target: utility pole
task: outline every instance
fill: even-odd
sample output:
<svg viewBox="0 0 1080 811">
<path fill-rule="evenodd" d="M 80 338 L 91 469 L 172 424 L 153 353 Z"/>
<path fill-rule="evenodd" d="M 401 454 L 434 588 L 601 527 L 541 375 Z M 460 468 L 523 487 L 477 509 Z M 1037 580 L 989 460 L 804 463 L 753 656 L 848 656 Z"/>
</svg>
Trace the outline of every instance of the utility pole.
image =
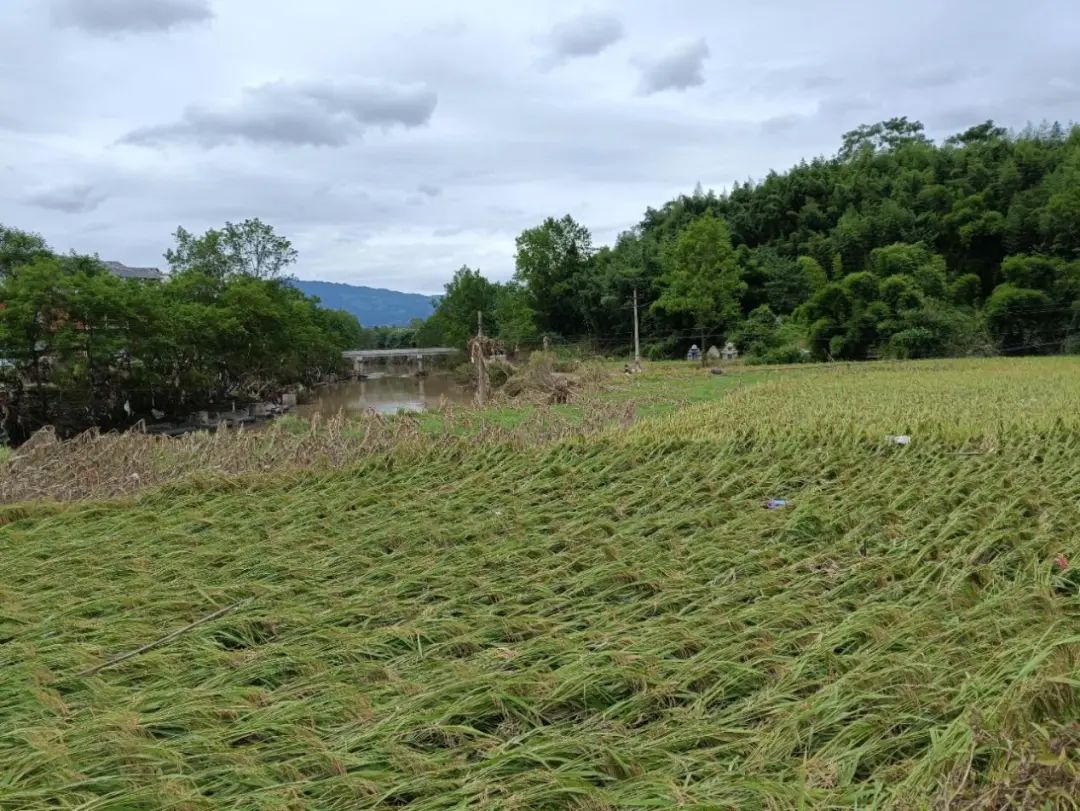
<svg viewBox="0 0 1080 811">
<path fill-rule="evenodd" d="M 482 311 L 477 311 L 478 327 L 476 345 L 476 359 L 478 376 L 477 393 L 478 404 L 483 405 L 486 400 L 486 370 L 484 356 L 483 328 Z"/>
<path fill-rule="evenodd" d="M 640 371 L 641 361 L 640 353 L 639 332 L 638 307 L 637 289 L 636 284 L 633 290 L 633 312 L 634 360 L 634 371 Z"/>
</svg>

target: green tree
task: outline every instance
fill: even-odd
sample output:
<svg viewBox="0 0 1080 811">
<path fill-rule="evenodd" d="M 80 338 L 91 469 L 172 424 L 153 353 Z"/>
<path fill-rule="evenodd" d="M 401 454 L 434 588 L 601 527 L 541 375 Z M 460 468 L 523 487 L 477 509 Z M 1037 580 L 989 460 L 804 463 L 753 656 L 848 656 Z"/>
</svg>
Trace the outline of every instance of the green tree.
<svg viewBox="0 0 1080 811">
<path fill-rule="evenodd" d="M 483 313 L 485 321 L 485 330 L 489 336 L 497 333 L 496 315 L 497 309 L 497 286 L 484 277 L 479 271 L 463 265 L 454 275 L 451 281 L 444 286 L 444 293 L 427 324 L 421 328 L 425 338 L 448 346 L 464 348 L 470 338 L 476 334 L 478 312 Z"/>
<path fill-rule="evenodd" d="M 745 290 L 727 227 L 722 220 L 712 214 L 706 214 L 693 222 L 679 235 L 668 257 L 668 269 L 663 278 L 661 295 L 652 305 L 652 310 L 686 318 L 695 333 L 700 336 L 703 353 L 708 335 L 735 326 L 740 316 L 740 299 Z"/>
<path fill-rule="evenodd" d="M 567 215 L 560 219 L 548 218 L 541 225 L 523 232 L 516 240 L 516 280 L 524 285 L 528 291 L 541 328 L 563 335 L 575 335 L 584 325 L 584 317 L 578 301 L 578 287 L 587 271 L 593 253 L 591 236 L 588 230 Z"/>
<path fill-rule="evenodd" d="M 515 351 L 524 347 L 533 347 L 539 344 L 541 337 L 536 322 L 536 314 L 532 307 L 528 291 L 519 283 L 511 281 L 498 286 L 495 307 L 495 319 L 498 337 L 506 346 Z"/>
<path fill-rule="evenodd" d="M 972 307 L 978 303 L 981 293 L 981 279 L 976 274 L 968 273 L 956 278 L 949 286 L 949 298 L 954 305 Z"/>
<path fill-rule="evenodd" d="M 16 267 L 30 263 L 34 260 L 51 256 L 52 254 L 45 241 L 40 235 L 5 226 L 0 223 L 0 279 L 4 278 Z"/>
<path fill-rule="evenodd" d="M 922 123 L 917 121 L 909 121 L 905 116 L 870 125 L 863 125 L 845 134 L 839 156 L 841 160 L 849 160 L 861 156 L 871 156 L 877 152 L 894 150 L 906 144 L 928 144 Z"/>
<path fill-rule="evenodd" d="M 750 313 L 740 326 L 735 342 L 741 352 L 748 355 L 760 357 L 768 352 L 774 345 L 780 322 L 778 318 L 767 305 L 761 305 Z"/>
<path fill-rule="evenodd" d="M 67 285 L 62 264 L 56 256 L 38 256 L 10 271 L 3 277 L 0 293 L 0 355 L 26 376 L 36 390 L 42 410 L 45 410 L 46 384 L 49 380 L 54 351 L 63 338 L 59 333 L 71 327 L 66 323 Z"/>
<path fill-rule="evenodd" d="M 40 240 L 6 229 L 8 265 L 0 278 L 0 358 L 4 358 L 5 390 L 21 432 L 52 423 L 64 435 L 94 425 L 109 427 L 130 423 L 133 414 L 147 416 L 151 407 L 179 415 L 213 402 L 266 396 L 282 385 L 313 382 L 343 366 L 342 350 L 357 347 L 363 336 L 359 323 L 347 313 L 325 310 L 297 289 L 272 278 L 265 261 L 262 270 L 217 272 L 206 265 L 188 267 L 159 284 L 117 279 L 95 257 L 52 255 Z"/>
<path fill-rule="evenodd" d="M 988 324 L 1002 351 L 1009 354 L 1045 352 L 1054 345 L 1048 333 L 1047 314 L 1053 310 L 1053 302 L 1046 294 L 1038 290 L 1020 288 L 1007 283 L 998 286 L 988 299 L 985 310 Z"/>
<path fill-rule="evenodd" d="M 201 236 L 195 236 L 180 226 L 174 234 L 176 245 L 165 252 L 165 258 L 174 272 L 196 271 L 220 279 L 235 275 L 244 275 L 262 279 L 274 279 L 282 277 L 289 266 L 295 263 L 298 255 L 289 240 L 276 234 L 271 226 L 256 219 L 249 219 L 237 224 L 227 222 L 222 229 L 211 229 Z"/>
</svg>

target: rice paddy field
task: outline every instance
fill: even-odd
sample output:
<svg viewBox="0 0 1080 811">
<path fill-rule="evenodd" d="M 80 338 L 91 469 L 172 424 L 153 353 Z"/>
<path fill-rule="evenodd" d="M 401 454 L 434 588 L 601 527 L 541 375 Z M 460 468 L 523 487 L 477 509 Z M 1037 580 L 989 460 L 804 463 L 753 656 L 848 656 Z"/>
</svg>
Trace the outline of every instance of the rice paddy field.
<svg viewBox="0 0 1080 811">
<path fill-rule="evenodd" d="M 412 436 L 331 465 L 314 453 L 300 467 L 174 481 L 119 497 L 0 506 L 0 809 L 873 809 L 1069 809 L 1080 802 L 1080 358 L 879 364 L 763 373 L 750 385 L 718 386 L 714 396 L 682 398 L 678 408 L 525 442 L 506 436 Z M 697 371 L 667 374 L 666 392 L 706 386 Z"/>
</svg>

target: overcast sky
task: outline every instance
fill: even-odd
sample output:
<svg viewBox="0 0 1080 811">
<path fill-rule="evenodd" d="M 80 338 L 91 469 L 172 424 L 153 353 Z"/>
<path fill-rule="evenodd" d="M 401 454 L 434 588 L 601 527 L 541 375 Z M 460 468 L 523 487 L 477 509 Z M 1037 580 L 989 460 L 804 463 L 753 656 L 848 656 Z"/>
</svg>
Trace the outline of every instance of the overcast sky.
<svg viewBox="0 0 1080 811">
<path fill-rule="evenodd" d="M 514 236 L 548 216 L 571 213 L 603 244 L 639 220 L 643 211 L 701 183 L 716 190 L 837 148 L 843 131 L 898 114 L 921 120 L 936 138 L 991 118 L 1012 128 L 1043 119 L 1075 120 L 1080 104 L 1080 13 L 1074 0 L 760 0 L 756 3 L 679 0 L 660 2 L 360 2 L 350 0 L 0 0 L 0 222 L 43 233 L 55 249 L 97 253 L 104 259 L 157 267 L 177 225 L 200 231 L 227 221 L 259 216 L 292 240 L 300 253 L 297 276 L 434 293 L 462 263 L 502 280 L 513 272 Z"/>
</svg>

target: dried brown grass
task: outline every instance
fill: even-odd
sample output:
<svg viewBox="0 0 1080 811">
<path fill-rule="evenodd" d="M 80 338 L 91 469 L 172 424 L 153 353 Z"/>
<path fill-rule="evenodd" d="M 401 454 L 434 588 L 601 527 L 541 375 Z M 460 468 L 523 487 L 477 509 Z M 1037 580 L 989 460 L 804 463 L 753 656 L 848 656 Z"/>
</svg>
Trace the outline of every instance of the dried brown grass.
<svg viewBox="0 0 1080 811">
<path fill-rule="evenodd" d="M 517 447 L 547 443 L 571 435 L 592 433 L 615 423 L 628 424 L 633 418 L 634 404 L 607 404 L 596 402 L 580 418 L 548 408 L 538 408 L 517 426 L 507 427 L 491 420 L 482 410 L 459 407 L 442 410 L 437 428 L 433 429 L 411 415 L 383 416 L 373 413 L 358 417 L 313 418 L 310 422 L 288 419 L 268 424 L 264 429 L 192 433 L 175 439 L 135 432 L 101 434 L 95 429 L 61 442 L 49 428 L 42 431 L 0 463 L 0 504 L 40 501 L 64 502 L 128 496 L 144 490 L 197 477 L 226 477 L 348 467 L 371 455 L 390 451 L 431 453 L 443 449 L 478 443 L 502 443 Z"/>
</svg>

